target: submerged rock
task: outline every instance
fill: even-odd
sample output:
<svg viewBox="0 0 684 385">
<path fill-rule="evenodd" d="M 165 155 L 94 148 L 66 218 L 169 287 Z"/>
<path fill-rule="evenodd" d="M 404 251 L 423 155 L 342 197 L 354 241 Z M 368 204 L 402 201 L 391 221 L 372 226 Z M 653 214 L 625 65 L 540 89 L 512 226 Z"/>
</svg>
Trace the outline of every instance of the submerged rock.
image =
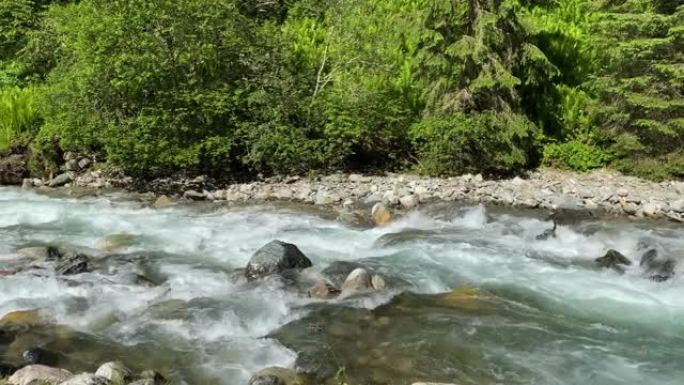
<svg viewBox="0 0 684 385">
<path fill-rule="evenodd" d="M 22 353 L 22 358 L 25 364 L 29 365 L 42 364 L 40 365 L 54 366 L 58 364 L 59 359 L 57 353 L 38 347 L 33 347 L 26 350 Z"/>
<path fill-rule="evenodd" d="M 439 296 L 402 293 L 387 303 L 372 310 L 331 305 L 318 306 L 305 316 L 282 327 L 271 335 L 288 348 L 296 352 L 295 370 L 313 378 L 315 384 L 337 383 L 340 367 L 345 369 L 343 378 L 347 384 L 409 384 L 429 378 L 442 382 L 453 381 L 457 383 L 492 384 L 497 382 L 485 374 L 494 369 L 491 363 L 481 359 L 479 352 L 483 338 L 497 339 L 498 333 L 490 334 L 478 326 L 478 333 L 472 333 L 474 319 L 493 312 L 478 309 L 462 311 L 460 306 L 443 305 Z M 480 299 L 495 307 L 495 299 Z"/>
<path fill-rule="evenodd" d="M 296 245 L 276 240 L 267 244 L 255 252 L 248 264 L 245 271 L 245 275 L 248 280 L 255 280 L 273 274 L 277 274 L 290 269 L 311 267 L 312 263 L 299 249 Z"/>
<path fill-rule="evenodd" d="M 675 275 L 675 269 L 676 263 L 673 259 L 660 258 L 657 249 L 650 249 L 643 254 L 640 261 L 640 265 L 644 270 L 647 277 L 657 282 L 663 282 L 671 278 Z"/>
<path fill-rule="evenodd" d="M 164 376 L 157 372 L 153 370 L 146 370 L 141 372 L 139 376 L 140 379 L 137 381 L 145 381 L 144 384 L 139 385 L 161 385 L 168 384 L 168 380 Z"/>
<path fill-rule="evenodd" d="M 36 261 L 52 261 L 57 260 L 61 258 L 61 254 L 58 248 L 53 246 L 39 246 L 37 247 L 28 247 L 17 250 L 17 254 Z"/>
<path fill-rule="evenodd" d="M 621 266 L 627 266 L 631 265 L 631 261 L 626 257 L 622 254 L 615 250 L 611 249 L 602 257 L 598 258 L 595 260 L 598 266 L 602 268 L 609 268 L 614 270 L 620 273 L 624 273 L 624 268 Z"/>
<path fill-rule="evenodd" d="M 308 292 L 309 297 L 313 298 L 322 299 L 328 299 L 333 298 L 339 295 L 341 291 L 332 285 L 327 282 L 323 281 L 319 281 L 310 288 Z"/>
<path fill-rule="evenodd" d="M 249 385 L 306 385 L 309 383 L 306 377 L 290 369 L 279 367 L 269 367 L 258 372 L 249 380 Z"/>
<path fill-rule="evenodd" d="M 11 327 L 22 327 L 26 328 L 44 324 L 46 323 L 45 319 L 42 317 L 38 310 L 21 310 L 8 313 L 0 320 L 0 327 L 4 328 Z"/>
<path fill-rule="evenodd" d="M 360 263 L 347 261 L 335 261 L 321 271 L 322 275 L 329 279 L 332 284 L 337 287 L 340 287 L 344 282 L 351 272 L 358 268 L 364 268 Z"/>
<path fill-rule="evenodd" d="M 8 380 L 8 384 L 15 385 L 43 384 L 50 385 L 54 385 L 62 383 L 72 377 L 72 373 L 66 370 L 42 365 L 29 365 L 15 372 Z"/>
<path fill-rule="evenodd" d="M 153 319 L 163 320 L 180 319 L 186 319 L 189 311 L 188 302 L 181 299 L 170 299 L 164 301 L 158 302 L 150 305 L 144 313 L 148 315 Z"/>
<path fill-rule="evenodd" d="M 55 273 L 62 275 L 74 275 L 83 273 L 89 271 L 89 259 L 86 255 L 82 254 L 75 254 L 77 255 L 63 257 L 62 259 L 58 261 L 55 267 Z"/>
<path fill-rule="evenodd" d="M 165 195 L 163 195 L 158 197 L 152 205 L 153 208 L 158 209 L 167 208 L 172 206 L 176 204 L 171 198 Z"/>
<path fill-rule="evenodd" d="M 111 252 L 133 245 L 137 242 L 137 236 L 130 234 L 122 233 L 120 234 L 112 234 L 107 236 L 99 242 L 98 247 L 105 251 Z"/>
<path fill-rule="evenodd" d="M 548 229 L 543 232 L 544 233 L 539 234 L 534 238 L 537 240 L 546 240 L 550 238 L 555 238 L 556 236 L 555 227 L 552 229 Z"/>
</svg>

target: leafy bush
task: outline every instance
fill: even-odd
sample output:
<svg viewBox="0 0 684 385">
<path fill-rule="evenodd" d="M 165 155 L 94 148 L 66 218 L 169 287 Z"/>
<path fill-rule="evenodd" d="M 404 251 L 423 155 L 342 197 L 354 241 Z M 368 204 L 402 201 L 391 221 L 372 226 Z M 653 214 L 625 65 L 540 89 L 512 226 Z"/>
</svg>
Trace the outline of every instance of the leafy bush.
<svg viewBox="0 0 684 385">
<path fill-rule="evenodd" d="M 543 163 L 544 165 L 584 172 L 593 169 L 604 167 L 610 162 L 610 155 L 598 147 L 591 145 L 575 141 L 562 143 L 553 143 L 546 146 L 543 152 Z"/>
<path fill-rule="evenodd" d="M 179 171 L 225 175 L 240 173 L 306 173 L 312 170 L 399 170 L 418 165 L 423 172 L 444 175 L 478 171 L 498 176 L 540 164 L 542 142 L 555 141 L 544 149 L 543 163 L 578 170 L 609 166 L 658 179 L 681 176 L 681 149 L 684 145 L 682 47 L 684 8 L 666 0 L 607 1 L 603 0 L 345 0 L 182 0 L 155 2 L 144 0 L 0 0 L 0 87 L 23 95 L 3 104 L 0 147 L 30 139 L 34 163 L 43 169 L 55 167 L 64 151 L 90 151 L 138 176 L 154 176 Z"/>
<path fill-rule="evenodd" d="M 535 143 L 539 134 L 538 128 L 525 117 L 520 115 L 487 112 L 469 115 L 461 113 L 445 118 L 427 118 L 412 127 L 411 136 L 416 146 L 420 170 L 428 174 L 447 175 L 482 172 L 493 175 L 504 175 L 519 171 L 529 166 L 533 160 L 530 155 L 536 151 Z"/>
<path fill-rule="evenodd" d="M 0 89 L 0 150 L 10 147 L 17 144 L 24 144 L 29 141 L 32 135 L 34 135 L 40 120 L 40 117 L 35 105 L 35 99 L 36 91 L 31 88 L 19 89 L 21 88 L 7 88 L 5 89 Z"/>
<path fill-rule="evenodd" d="M 230 3 L 213 0 L 163 2 L 156 5 L 144 0 L 102 2 L 90 0 L 51 9 L 49 16 L 56 25 L 64 57 L 51 72 L 45 97 L 46 125 L 44 129 L 47 143 L 56 136 L 64 149 L 103 150 L 109 161 L 124 166 L 133 173 L 147 175 L 168 173 L 181 169 L 192 172 L 229 173 L 234 158 L 237 117 L 249 118 L 249 98 L 251 91 L 258 83 L 267 50 L 261 54 L 251 49 L 263 42 L 250 21 L 240 15 Z"/>
</svg>

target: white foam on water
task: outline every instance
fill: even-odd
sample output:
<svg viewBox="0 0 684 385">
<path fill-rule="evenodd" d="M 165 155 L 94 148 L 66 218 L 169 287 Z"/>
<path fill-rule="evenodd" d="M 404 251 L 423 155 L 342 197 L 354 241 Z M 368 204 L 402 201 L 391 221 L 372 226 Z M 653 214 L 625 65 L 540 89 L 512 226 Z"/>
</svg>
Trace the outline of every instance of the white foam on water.
<svg viewBox="0 0 684 385">
<path fill-rule="evenodd" d="M 427 211 L 416 210 L 384 227 L 359 230 L 294 209 L 268 205 L 210 209 L 185 206 L 156 210 L 119 198 L 56 199 L 17 189 L 0 188 L 0 252 L 9 253 L 21 246 L 34 243 L 61 243 L 95 248 L 107 235 L 124 233 L 138 236 L 138 242 L 123 251 L 142 253 L 168 253 L 155 261 L 167 279 L 162 285 L 151 288 L 119 282 L 118 277 L 92 273 L 69 278 L 83 283 L 77 285 L 49 276 L 40 277 L 26 273 L 0 278 L 0 315 L 14 310 L 39 308 L 60 322 L 81 330 L 103 334 L 130 345 L 155 337 L 212 351 L 199 353 L 205 370 L 227 384 L 245 383 L 253 371 L 270 365 L 293 366 L 294 354 L 272 340 L 261 338 L 302 314 L 301 306 L 311 301 L 273 282 L 245 286 L 232 281 L 226 272 L 245 265 L 254 251 L 273 239 L 296 243 L 319 269 L 336 260 L 365 260 L 384 273 L 401 279 L 405 288 L 422 293 L 446 292 L 461 284 L 516 288 L 542 298 L 542 312 L 588 320 L 599 333 L 622 333 L 624 329 L 636 330 L 655 338 L 684 340 L 684 279 L 680 274 L 661 284 L 643 278 L 638 263 L 637 241 L 649 236 L 674 258 L 684 259 L 684 229 L 678 228 L 663 230 L 626 223 L 606 223 L 591 231 L 575 226 L 558 226 L 557 237 L 539 242 L 535 237 L 552 223 L 529 217 L 489 214 L 484 206 L 464 207 L 436 218 Z M 568 384 L 585 383 L 608 384 L 643 382 L 647 375 L 636 359 L 615 353 L 597 366 L 588 367 L 592 352 L 574 344 L 572 354 L 578 354 L 577 367 L 566 379 L 561 376 L 564 351 L 545 350 L 531 353 L 522 363 L 549 383 Z M 621 276 L 612 271 L 588 269 L 586 265 L 612 247 L 636 262 Z M 146 312 L 150 305 L 172 300 L 185 301 L 192 311 L 184 318 L 154 319 Z M 379 247 L 374 244 L 381 236 L 417 230 L 422 231 L 395 246 Z M 377 296 L 346 302 L 350 305 L 372 308 L 386 302 L 389 297 Z M 672 384 L 666 373 L 650 377 L 658 380 L 652 384 Z M 214 305 L 199 310 L 191 304 L 203 299 Z M 581 371 L 603 371 L 594 382 Z M 102 321 L 113 315 L 115 321 L 103 328 Z"/>
</svg>

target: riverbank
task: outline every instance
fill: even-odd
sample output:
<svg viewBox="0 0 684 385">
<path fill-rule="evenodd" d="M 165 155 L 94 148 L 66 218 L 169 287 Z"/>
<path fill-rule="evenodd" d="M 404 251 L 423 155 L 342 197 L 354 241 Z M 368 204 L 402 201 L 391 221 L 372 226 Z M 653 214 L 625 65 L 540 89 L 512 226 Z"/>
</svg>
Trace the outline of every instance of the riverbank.
<svg viewBox="0 0 684 385">
<path fill-rule="evenodd" d="M 16 155 L 0 160 L 0 184 L 21 184 L 25 187 L 78 187 L 99 189 L 113 187 L 142 192 L 152 192 L 168 203 L 178 199 L 239 202 L 278 200 L 341 207 L 365 207 L 380 202 L 391 208 L 411 209 L 422 203 L 438 201 L 459 201 L 551 210 L 584 210 L 611 215 L 624 215 L 637 218 L 665 218 L 684 223 L 684 181 L 669 181 L 657 183 L 607 170 L 597 170 L 583 174 L 546 168 L 539 169 L 517 177 L 506 179 L 488 180 L 479 175 L 466 174 L 458 177 L 438 178 L 407 174 L 365 175 L 355 174 L 337 174 L 307 177 L 295 176 L 255 177 L 253 181 L 242 183 L 222 183 L 204 176 L 193 178 L 175 177 L 148 181 L 134 179 L 112 169 L 96 169 L 94 159 L 67 154 L 60 173 L 48 179 L 26 178 L 27 172 Z"/>
<path fill-rule="evenodd" d="M 551 169 L 540 169 L 525 176 L 499 180 L 488 180 L 479 175 L 466 175 L 448 178 L 433 178 L 404 174 L 391 174 L 383 176 L 370 176 L 355 174 L 337 174 L 319 177 L 275 177 L 253 182 L 218 186 L 207 178 L 157 180 L 143 186 L 142 190 L 150 190 L 160 195 L 166 195 L 170 200 L 179 199 L 239 202 L 277 200 L 294 201 L 310 204 L 349 207 L 368 206 L 381 202 L 390 207 L 411 209 L 422 203 L 438 201 L 460 201 L 552 210 L 586 210 L 611 215 L 624 215 L 637 218 L 665 218 L 684 223 L 684 182 L 672 181 L 657 183 L 604 170 L 581 174 Z M 88 172 L 75 178 L 72 184 L 76 186 L 100 188 L 106 186 L 135 187 L 131 178 L 105 178 L 95 172 Z"/>
</svg>

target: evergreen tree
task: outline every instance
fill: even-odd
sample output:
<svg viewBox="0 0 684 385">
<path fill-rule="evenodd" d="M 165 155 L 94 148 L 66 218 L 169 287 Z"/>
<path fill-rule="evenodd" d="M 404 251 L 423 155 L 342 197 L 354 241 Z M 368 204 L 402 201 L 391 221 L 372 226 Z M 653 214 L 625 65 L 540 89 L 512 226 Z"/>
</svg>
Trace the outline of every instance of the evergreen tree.
<svg viewBox="0 0 684 385">
<path fill-rule="evenodd" d="M 605 143 L 616 157 L 618 167 L 626 171 L 636 171 L 648 176 L 663 177 L 668 175 L 684 176 L 684 5 L 676 6 L 677 1 L 632 0 L 628 1 L 608 1 L 602 4 L 600 18 L 594 27 L 597 48 L 605 53 L 605 61 L 594 88 L 600 99 L 598 120 Z"/>
</svg>

